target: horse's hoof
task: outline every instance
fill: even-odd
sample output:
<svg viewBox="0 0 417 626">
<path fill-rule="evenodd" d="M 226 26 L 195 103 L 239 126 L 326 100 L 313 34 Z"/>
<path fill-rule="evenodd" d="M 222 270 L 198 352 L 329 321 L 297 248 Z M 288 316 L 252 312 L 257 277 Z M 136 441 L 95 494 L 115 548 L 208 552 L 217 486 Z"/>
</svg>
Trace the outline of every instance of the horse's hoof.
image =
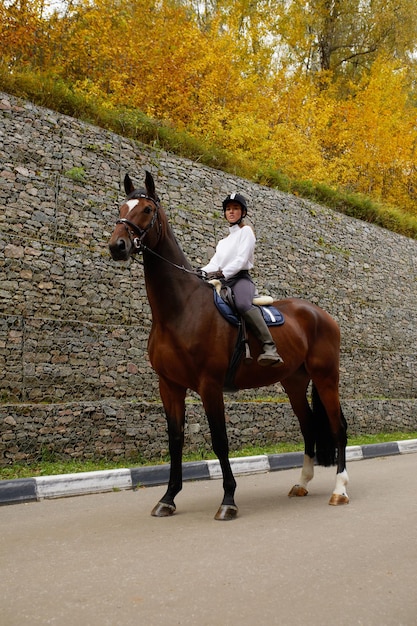
<svg viewBox="0 0 417 626">
<path fill-rule="evenodd" d="M 176 508 L 175 505 L 172 505 L 161 502 L 158 502 L 156 506 L 152 509 L 151 515 L 157 517 L 167 517 L 172 516 L 175 512 Z"/>
<path fill-rule="evenodd" d="M 345 494 L 339 494 L 333 493 L 329 501 L 329 505 L 331 505 L 335 506 L 347 504 L 349 503 L 349 497 Z"/>
<path fill-rule="evenodd" d="M 216 520 L 224 521 L 228 521 L 236 518 L 238 513 L 238 507 L 231 505 L 221 505 L 218 510 L 214 518 Z"/>
<path fill-rule="evenodd" d="M 303 487 L 303 486 L 296 484 L 291 489 L 288 494 L 289 497 L 303 497 L 307 495 L 308 494 L 308 490 Z"/>
</svg>

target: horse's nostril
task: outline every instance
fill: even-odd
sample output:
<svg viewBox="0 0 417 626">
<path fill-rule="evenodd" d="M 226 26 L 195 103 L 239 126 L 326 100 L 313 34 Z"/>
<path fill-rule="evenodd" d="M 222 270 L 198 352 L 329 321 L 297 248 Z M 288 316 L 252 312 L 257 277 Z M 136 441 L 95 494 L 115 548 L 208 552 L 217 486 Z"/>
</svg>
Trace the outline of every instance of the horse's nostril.
<svg viewBox="0 0 417 626">
<path fill-rule="evenodd" d="M 127 260 L 129 254 L 129 250 L 128 243 L 123 238 L 119 238 L 114 241 L 109 243 L 109 249 L 113 259 L 119 261 L 123 260 Z"/>
</svg>

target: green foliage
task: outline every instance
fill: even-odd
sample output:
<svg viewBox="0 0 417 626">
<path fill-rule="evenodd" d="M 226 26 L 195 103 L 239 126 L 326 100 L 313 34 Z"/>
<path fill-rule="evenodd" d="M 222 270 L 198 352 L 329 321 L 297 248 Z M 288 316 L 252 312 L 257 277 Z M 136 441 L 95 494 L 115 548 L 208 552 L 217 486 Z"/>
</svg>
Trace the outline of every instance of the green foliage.
<svg viewBox="0 0 417 626">
<path fill-rule="evenodd" d="M 255 181 L 260 184 L 286 192 L 289 192 L 291 188 L 291 182 L 287 175 L 281 171 L 276 169 L 272 166 L 263 167 L 261 166 L 256 174 Z"/>
<path fill-rule="evenodd" d="M 74 167 L 65 172 L 65 177 L 66 176 L 76 182 L 80 182 L 81 183 L 85 181 L 86 179 L 86 174 L 84 168 L 80 167 Z"/>
<path fill-rule="evenodd" d="M 98 108 L 93 104 L 89 103 L 83 95 L 75 92 L 69 86 L 65 81 L 52 75 L 29 70 L 25 71 L 10 73 L 6 71 L 4 67 L 0 66 L 0 86 L 2 90 L 6 92 L 69 116 L 86 120 L 90 118 L 93 122 Z"/>
<path fill-rule="evenodd" d="M 315 184 L 311 181 L 291 181 L 289 187 L 290 192 L 318 203 L 327 206 L 336 211 L 357 219 L 378 225 L 388 230 L 413 238 L 417 239 L 417 219 L 412 216 L 393 207 L 389 207 L 380 203 L 375 202 L 370 198 L 360 194 L 348 193 L 342 190 L 337 190 L 320 183 Z"/>
</svg>

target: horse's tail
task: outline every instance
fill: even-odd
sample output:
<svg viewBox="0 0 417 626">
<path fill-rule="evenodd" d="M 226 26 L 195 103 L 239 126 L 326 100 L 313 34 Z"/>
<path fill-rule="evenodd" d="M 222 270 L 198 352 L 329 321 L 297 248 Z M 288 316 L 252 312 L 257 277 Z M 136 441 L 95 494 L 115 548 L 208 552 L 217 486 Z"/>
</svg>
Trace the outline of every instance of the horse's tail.
<svg viewBox="0 0 417 626">
<path fill-rule="evenodd" d="M 331 431 L 329 419 L 325 408 L 321 400 L 317 390 L 313 382 L 312 389 L 312 407 L 313 411 L 316 446 L 316 460 L 318 465 L 327 466 L 335 465 L 337 462 L 337 450 L 333 436 Z M 341 408 L 340 409 L 342 422 L 346 431 L 347 425 Z"/>
</svg>

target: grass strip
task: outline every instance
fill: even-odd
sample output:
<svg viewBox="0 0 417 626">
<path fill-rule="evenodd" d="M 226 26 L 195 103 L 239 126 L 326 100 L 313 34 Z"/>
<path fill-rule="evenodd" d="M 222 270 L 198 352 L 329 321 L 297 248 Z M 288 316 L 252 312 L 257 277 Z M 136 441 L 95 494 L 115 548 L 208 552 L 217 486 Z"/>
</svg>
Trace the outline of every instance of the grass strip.
<svg viewBox="0 0 417 626">
<path fill-rule="evenodd" d="M 135 457 L 115 461 L 107 459 L 97 459 L 85 461 L 79 460 L 43 460 L 32 463 L 18 463 L 0 468 L 0 479 L 5 480 L 86 472 L 143 466 L 157 465 L 170 462 L 168 456 L 147 460 L 140 457 Z M 303 450 L 303 442 L 298 443 L 276 443 L 265 447 L 255 446 L 248 446 L 231 452 L 231 458 L 285 453 Z M 417 439 L 417 432 L 393 432 L 364 435 L 349 438 L 348 444 L 349 446 L 391 442 L 413 439 Z M 200 450 L 193 453 L 184 455 L 184 462 L 216 459 L 214 453 L 204 450 Z"/>
</svg>

